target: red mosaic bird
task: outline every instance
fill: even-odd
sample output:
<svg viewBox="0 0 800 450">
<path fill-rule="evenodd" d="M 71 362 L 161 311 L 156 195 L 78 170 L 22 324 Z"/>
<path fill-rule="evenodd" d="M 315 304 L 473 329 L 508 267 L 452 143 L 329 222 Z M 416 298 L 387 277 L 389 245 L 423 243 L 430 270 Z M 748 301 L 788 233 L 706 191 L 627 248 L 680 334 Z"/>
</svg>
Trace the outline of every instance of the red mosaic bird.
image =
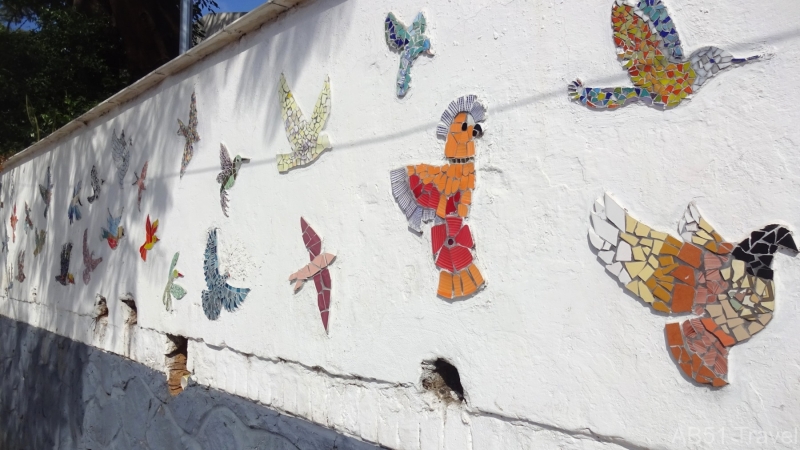
<svg viewBox="0 0 800 450">
<path fill-rule="evenodd" d="M 151 223 L 149 215 L 148 214 L 146 221 L 146 239 L 144 244 L 140 247 L 139 251 L 142 259 L 146 261 L 147 256 L 147 252 L 152 249 L 155 244 L 160 240 L 155 234 L 158 228 L 158 219 Z"/>
<path fill-rule="evenodd" d="M 668 323 L 665 327 L 666 338 L 673 360 L 688 377 L 700 383 L 720 387 L 727 384 L 728 355 L 731 348 L 762 331 L 772 319 L 775 306 L 775 288 L 771 266 L 775 253 L 782 248 L 796 254 L 798 250 L 790 231 L 785 227 L 773 224 L 753 232 L 737 245 L 724 240 L 701 215 L 694 204 L 689 205 L 678 227 L 683 241 L 651 228 L 633 218 L 607 194 L 604 199 L 598 199 L 591 215 L 590 240 L 606 270 L 630 292 L 654 310 L 666 314 L 695 314 L 694 318 L 678 323 Z"/>
</svg>

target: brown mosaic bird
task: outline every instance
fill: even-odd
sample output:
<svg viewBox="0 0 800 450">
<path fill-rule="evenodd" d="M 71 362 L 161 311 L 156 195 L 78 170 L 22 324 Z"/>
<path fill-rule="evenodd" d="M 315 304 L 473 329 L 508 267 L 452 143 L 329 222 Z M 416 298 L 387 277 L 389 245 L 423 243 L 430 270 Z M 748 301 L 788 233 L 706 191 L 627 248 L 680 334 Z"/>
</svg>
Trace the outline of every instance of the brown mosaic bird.
<svg viewBox="0 0 800 450">
<path fill-rule="evenodd" d="M 673 359 L 686 375 L 697 382 L 718 387 L 727 385 L 728 355 L 731 348 L 762 331 L 772 318 L 775 305 L 774 271 L 770 268 L 775 254 L 781 247 L 795 254 L 799 251 L 788 228 L 773 224 L 753 232 L 737 245 L 724 240 L 701 215 L 694 204 L 689 205 L 678 226 L 683 242 L 667 234 L 655 230 L 633 218 L 606 193 L 604 199 L 598 199 L 593 208 L 589 238 L 606 270 L 630 292 L 656 311 L 668 314 L 694 314 L 698 316 L 679 323 L 668 323 L 665 327 L 667 343 Z"/>
</svg>

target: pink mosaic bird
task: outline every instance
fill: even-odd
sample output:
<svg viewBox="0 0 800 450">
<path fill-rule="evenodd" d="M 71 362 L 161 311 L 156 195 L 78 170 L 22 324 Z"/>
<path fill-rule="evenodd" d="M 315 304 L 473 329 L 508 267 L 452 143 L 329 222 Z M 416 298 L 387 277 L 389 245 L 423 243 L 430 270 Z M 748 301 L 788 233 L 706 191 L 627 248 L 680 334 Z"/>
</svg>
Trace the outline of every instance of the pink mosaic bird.
<svg viewBox="0 0 800 450">
<path fill-rule="evenodd" d="M 323 325 L 327 333 L 328 330 L 328 321 L 330 309 L 331 283 L 330 274 L 328 268 L 335 258 L 335 255 L 328 253 L 321 253 L 322 242 L 318 235 L 301 216 L 301 229 L 304 243 L 308 251 L 311 262 L 290 276 L 289 281 L 295 281 L 294 289 L 296 293 L 308 279 L 313 279 L 317 292 L 318 305 L 320 312 Z"/>
</svg>

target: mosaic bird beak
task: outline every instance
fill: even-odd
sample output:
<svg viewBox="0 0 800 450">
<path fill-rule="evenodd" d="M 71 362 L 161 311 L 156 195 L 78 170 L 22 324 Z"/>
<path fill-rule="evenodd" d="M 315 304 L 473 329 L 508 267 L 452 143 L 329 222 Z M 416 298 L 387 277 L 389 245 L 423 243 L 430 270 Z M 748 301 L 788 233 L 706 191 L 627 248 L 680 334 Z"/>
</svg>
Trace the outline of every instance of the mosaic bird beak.
<svg viewBox="0 0 800 450">
<path fill-rule="evenodd" d="M 796 244 L 790 231 L 784 227 L 780 227 L 779 232 L 786 229 L 786 233 L 777 243 L 778 248 L 784 248 L 789 250 L 795 253 L 799 252 Z"/>
</svg>

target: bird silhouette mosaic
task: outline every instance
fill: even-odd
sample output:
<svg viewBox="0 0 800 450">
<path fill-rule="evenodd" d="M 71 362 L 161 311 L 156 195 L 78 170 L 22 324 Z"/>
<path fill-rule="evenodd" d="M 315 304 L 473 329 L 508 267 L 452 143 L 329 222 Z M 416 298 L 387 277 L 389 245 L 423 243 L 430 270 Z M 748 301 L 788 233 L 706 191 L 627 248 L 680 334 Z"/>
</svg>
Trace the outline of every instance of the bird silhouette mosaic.
<svg viewBox="0 0 800 450">
<path fill-rule="evenodd" d="M 233 187 L 240 170 L 243 163 L 248 163 L 250 159 L 237 154 L 232 161 L 229 152 L 224 144 L 220 144 L 220 161 L 221 171 L 218 175 L 216 180 L 220 185 L 220 202 L 222 210 L 225 216 L 228 217 L 228 198 L 227 191 Z"/>
<path fill-rule="evenodd" d="M 296 292 L 303 286 L 306 281 L 313 279 L 317 293 L 318 308 L 320 312 L 321 320 L 326 332 L 328 331 L 328 327 L 331 299 L 331 289 L 332 285 L 331 281 L 330 272 L 328 268 L 335 258 L 335 255 L 328 253 L 322 253 L 322 242 L 319 236 L 308 224 L 301 216 L 300 224 L 304 244 L 308 252 L 311 262 L 288 277 L 290 282 L 295 282 L 294 291 Z"/>
<path fill-rule="evenodd" d="M 396 88 L 397 96 L 402 97 L 409 91 L 411 79 L 411 67 L 419 55 L 424 54 L 433 55 L 430 39 L 425 35 L 427 24 L 424 14 L 420 11 L 415 18 L 410 27 L 408 27 L 396 18 L 393 13 L 389 13 L 385 20 L 385 38 L 388 46 L 393 50 L 401 53 L 400 63 L 397 75 Z"/>
<path fill-rule="evenodd" d="M 682 241 L 658 231 L 631 217 L 609 194 L 595 203 L 591 214 L 590 243 L 598 252 L 598 258 L 612 276 L 629 292 L 643 301 L 653 310 L 667 314 L 693 314 L 697 316 L 679 323 L 668 323 L 665 328 L 668 347 L 674 361 L 688 377 L 700 383 L 720 387 L 727 384 L 728 356 L 731 348 L 762 331 L 771 322 L 775 308 L 774 273 L 770 266 L 778 249 L 782 248 L 796 254 L 798 249 L 788 228 L 778 225 L 770 225 L 753 232 L 738 244 L 725 241 L 702 216 L 694 203 L 688 206 L 679 224 Z"/>
<path fill-rule="evenodd" d="M 437 129 L 437 136 L 445 141 L 444 153 L 448 163 L 440 166 L 424 164 L 411 165 L 390 172 L 393 195 L 407 219 L 410 228 L 421 234 L 423 223 L 434 222 L 431 232 L 433 259 L 440 272 L 437 294 L 446 299 L 462 298 L 471 295 L 484 285 L 485 281 L 474 261 L 474 251 L 475 245 L 470 228 L 465 222 L 469 215 L 476 176 L 474 159 L 475 155 L 475 138 L 482 136 L 483 130 L 480 124 L 486 117 L 486 108 L 473 94 L 453 100 L 443 114 Z"/>
<path fill-rule="evenodd" d="M 202 291 L 201 296 L 203 309 L 206 316 L 209 320 L 218 320 L 222 307 L 229 312 L 235 311 L 244 301 L 250 290 L 249 288 L 239 288 L 231 286 L 227 282 L 229 276 L 228 272 L 220 273 L 219 268 L 219 263 L 217 251 L 217 229 L 213 229 L 208 232 L 207 243 L 204 258 L 204 273 L 207 289 Z"/>
<path fill-rule="evenodd" d="M 186 169 L 193 156 L 194 148 L 194 144 L 201 140 L 197 131 L 198 123 L 196 101 L 196 95 L 194 91 L 191 97 L 189 119 L 188 125 L 186 125 L 179 119 L 177 119 L 179 126 L 177 134 L 185 138 L 184 150 L 182 156 L 180 172 L 180 178 L 184 176 Z"/>
<path fill-rule="evenodd" d="M 567 87 L 570 97 L 588 107 L 602 109 L 613 109 L 638 101 L 661 108 L 675 107 L 697 91 L 712 77 L 735 66 L 760 59 L 760 55 L 746 58 L 736 58 L 726 50 L 710 46 L 701 48 L 686 57 L 674 22 L 662 0 L 616 0 L 612 7 L 612 25 L 617 53 L 634 86 L 605 88 L 585 87 L 579 78 Z"/>
<path fill-rule="evenodd" d="M 146 190 L 145 183 L 144 184 L 146 178 L 148 166 L 148 161 L 146 161 L 141 171 L 141 175 L 137 175 L 134 171 L 135 180 L 132 186 L 138 186 L 137 197 L 137 207 L 138 211 L 141 211 L 140 205 L 141 205 L 142 194 Z"/>
<path fill-rule="evenodd" d="M 45 180 L 45 184 L 39 184 L 39 188 L 40 194 L 42 199 L 45 204 L 45 208 L 43 213 L 45 218 L 46 218 L 50 206 L 52 195 L 53 186 L 51 174 L 51 169 L 48 165 L 46 172 Z"/>
<path fill-rule="evenodd" d="M 186 290 L 181 286 L 174 282 L 179 278 L 183 278 L 183 275 L 176 268 L 180 254 L 179 252 L 176 252 L 171 262 L 168 277 L 168 281 L 162 296 L 162 301 L 167 311 L 171 310 L 172 301 L 172 297 L 174 297 L 178 300 L 182 299 L 186 294 Z"/>
<path fill-rule="evenodd" d="M 84 283 L 87 284 L 89 283 L 91 278 L 91 274 L 103 260 L 102 257 L 94 259 L 94 252 L 91 251 L 88 246 L 87 235 L 88 237 L 88 228 L 84 230 L 83 239 L 83 256 L 84 268 L 82 276 Z"/>
<path fill-rule="evenodd" d="M 156 234 L 158 230 L 159 222 L 160 221 L 156 220 L 151 223 L 150 217 L 151 216 L 147 215 L 145 227 L 146 235 L 145 242 L 141 245 L 139 251 L 141 257 L 143 261 L 147 261 L 147 255 L 148 251 L 152 250 L 154 246 L 159 240 Z"/>
<path fill-rule="evenodd" d="M 80 179 L 74 187 L 73 192 L 68 209 L 68 213 L 69 223 L 72 224 L 74 220 L 81 220 L 82 216 L 80 208 L 82 205 L 80 195 L 82 185 L 82 181 Z"/>
<path fill-rule="evenodd" d="M 60 256 L 60 274 L 55 276 L 56 281 L 65 286 L 69 284 L 74 284 L 74 275 L 69 272 L 70 260 L 71 259 L 72 243 L 63 244 L 62 249 Z"/>
<path fill-rule="evenodd" d="M 114 129 L 112 140 L 112 158 L 116 168 L 116 174 L 117 180 L 121 189 L 123 188 L 124 178 L 129 168 L 131 155 L 130 145 L 132 145 L 132 141 L 130 138 L 126 141 L 124 130 L 123 130 L 118 138 Z"/>
<path fill-rule="evenodd" d="M 295 99 L 283 74 L 281 75 L 278 92 L 282 110 L 282 116 L 287 137 L 292 148 L 292 153 L 277 155 L 277 163 L 279 172 L 286 172 L 293 168 L 310 164 L 318 158 L 326 149 L 330 149 L 332 145 L 329 136 L 322 131 L 327 121 L 331 107 L 331 93 L 329 76 L 325 79 L 323 87 L 313 111 L 310 121 L 306 121 Z"/>
<path fill-rule="evenodd" d="M 120 225 L 122 214 L 121 210 L 119 216 L 113 216 L 109 209 L 108 211 L 107 228 L 101 228 L 101 240 L 106 240 L 109 246 L 112 250 L 116 249 L 121 239 L 125 237 L 124 227 Z"/>
<path fill-rule="evenodd" d="M 91 204 L 92 203 L 99 198 L 101 191 L 101 187 L 105 182 L 105 180 L 98 177 L 96 166 L 93 165 L 90 174 L 90 178 L 91 186 L 93 193 L 91 196 L 87 197 L 87 201 Z"/>
</svg>

